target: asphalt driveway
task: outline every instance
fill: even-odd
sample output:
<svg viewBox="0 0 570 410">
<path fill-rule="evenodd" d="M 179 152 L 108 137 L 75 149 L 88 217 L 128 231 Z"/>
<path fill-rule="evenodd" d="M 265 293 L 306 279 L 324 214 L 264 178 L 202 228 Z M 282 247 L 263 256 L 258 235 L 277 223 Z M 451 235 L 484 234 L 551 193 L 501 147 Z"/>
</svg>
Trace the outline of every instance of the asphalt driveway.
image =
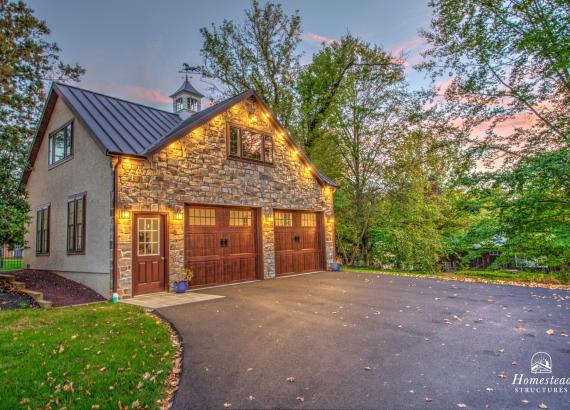
<svg viewBox="0 0 570 410">
<path fill-rule="evenodd" d="M 173 408 L 278 408 L 455 408 L 535 408 L 542 402 L 552 409 L 570 408 L 570 387 L 555 386 L 561 391 L 533 392 L 516 392 L 512 381 L 516 373 L 531 377 L 570 377 L 570 329 L 570 292 L 534 288 L 440 281 L 417 278 L 354 273 L 322 273 L 209 289 L 202 292 L 227 296 L 221 299 L 160 309 L 160 313 L 174 323 L 184 339 L 184 366 L 180 388 Z M 552 374 L 531 375 L 531 355 L 540 351 L 549 353 L 552 358 Z"/>
</svg>

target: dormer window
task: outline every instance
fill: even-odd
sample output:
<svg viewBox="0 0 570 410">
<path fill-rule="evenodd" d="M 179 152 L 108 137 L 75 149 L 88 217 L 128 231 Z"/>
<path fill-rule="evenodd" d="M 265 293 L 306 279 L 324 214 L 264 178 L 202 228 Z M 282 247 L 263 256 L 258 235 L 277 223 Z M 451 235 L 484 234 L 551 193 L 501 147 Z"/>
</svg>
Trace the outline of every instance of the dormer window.
<svg viewBox="0 0 570 410">
<path fill-rule="evenodd" d="M 254 130 L 237 127 L 233 125 L 229 126 L 228 149 L 229 158 L 234 158 L 271 164 L 273 163 L 273 141 L 271 135 L 264 134 Z"/>
<path fill-rule="evenodd" d="M 73 137 L 73 122 L 69 122 L 49 135 L 48 164 L 49 166 L 54 165 L 67 159 L 72 157 Z"/>
</svg>

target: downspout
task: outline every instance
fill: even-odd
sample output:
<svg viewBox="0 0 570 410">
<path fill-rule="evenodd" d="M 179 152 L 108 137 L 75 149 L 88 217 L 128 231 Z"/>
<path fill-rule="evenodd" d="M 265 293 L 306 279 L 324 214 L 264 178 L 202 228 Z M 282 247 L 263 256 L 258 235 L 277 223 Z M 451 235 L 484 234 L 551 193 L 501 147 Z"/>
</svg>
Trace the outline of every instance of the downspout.
<svg viewBox="0 0 570 410">
<path fill-rule="evenodd" d="M 119 202 L 118 197 L 119 197 L 118 188 L 119 183 L 118 178 L 118 168 L 122 161 L 122 157 L 119 156 L 113 168 L 114 187 L 113 188 L 113 206 L 114 210 L 113 225 L 113 293 L 116 293 L 118 290 L 118 282 L 119 278 L 118 269 L 118 206 Z"/>
</svg>

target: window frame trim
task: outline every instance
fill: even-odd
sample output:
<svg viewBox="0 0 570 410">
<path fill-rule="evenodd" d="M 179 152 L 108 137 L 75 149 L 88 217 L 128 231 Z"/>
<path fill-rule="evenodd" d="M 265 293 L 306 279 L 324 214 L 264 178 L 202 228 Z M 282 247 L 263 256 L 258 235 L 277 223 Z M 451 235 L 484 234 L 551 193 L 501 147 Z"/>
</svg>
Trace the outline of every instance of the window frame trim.
<svg viewBox="0 0 570 410">
<path fill-rule="evenodd" d="M 48 134 L 48 153 L 47 157 L 48 167 L 48 171 L 56 167 L 73 159 L 74 158 L 75 144 L 74 132 L 75 128 L 74 119 L 72 119 L 61 126 L 55 130 Z M 52 137 L 57 133 L 64 129 L 71 124 L 71 154 L 57 161 L 50 163 L 51 158 L 50 154 Z"/>
<path fill-rule="evenodd" d="M 50 242 L 51 231 L 50 227 L 51 223 L 51 203 L 40 205 L 40 206 L 36 208 L 36 226 L 35 233 L 36 237 L 35 246 L 35 256 L 50 256 Z M 38 213 L 47 209 L 47 225 L 46 252 L 38 251 Z"/>
<path fill-rule="evenodd" d="M 67 214 L 66 223 L 66 255 L 86 255 L 86 216 L 87 202 L 86 200 L 87 192 L 80 193 L 68 196 L 66 203 L 66 210 Z M 82 236 L 82 249 L 78 251 L 76 247 L 72 250 L 69 249 L 69 203 L 74 201 L 74 215 L 76 215 L 77 207 L 76 203 L 78 199 L 83 199 L 82 227 L 83 225 Z M 77 225 L 76 218 L 73 226 L 76 227 Z"/>
<path fill-rule="evenodd" d="M 271 167 L 275 166 L 275 137 L 270 133 L 236 123 L 228 121 L 226 125 L 226 153 L 227 159 L 237 161 Z M 253 132 L 262 135 L 262 148 L 261 155 L 264 159 L 265 150 L 265 137 L 270 137 L 272 142 L 271 162 L 267 162 L 263 159 L 259 160 L 249 159 L 242 156 L 243 152 L 241 130 Z M 240 130 L 239 137 L 239 146 L 240 156 L 235 156 L 230 153 L 230 129 L 233 127 Z"/>
</svg>

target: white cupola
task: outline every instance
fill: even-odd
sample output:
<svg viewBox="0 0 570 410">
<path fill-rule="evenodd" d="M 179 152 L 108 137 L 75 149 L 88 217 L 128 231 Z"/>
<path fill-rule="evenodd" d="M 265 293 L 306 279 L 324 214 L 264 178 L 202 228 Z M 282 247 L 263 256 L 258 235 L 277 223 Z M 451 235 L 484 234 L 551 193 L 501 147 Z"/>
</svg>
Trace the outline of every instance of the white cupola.
<svg viewBox="0 0 570 410">
<path fill-rule="evenodd" d="M 187 118 L 201 110 L 201 100 L 204 96 L 192 85 L 186 76 L 182 85 L 170 97 L 173 101 L 173 110 L 183 119 Z"/>
</svg>

